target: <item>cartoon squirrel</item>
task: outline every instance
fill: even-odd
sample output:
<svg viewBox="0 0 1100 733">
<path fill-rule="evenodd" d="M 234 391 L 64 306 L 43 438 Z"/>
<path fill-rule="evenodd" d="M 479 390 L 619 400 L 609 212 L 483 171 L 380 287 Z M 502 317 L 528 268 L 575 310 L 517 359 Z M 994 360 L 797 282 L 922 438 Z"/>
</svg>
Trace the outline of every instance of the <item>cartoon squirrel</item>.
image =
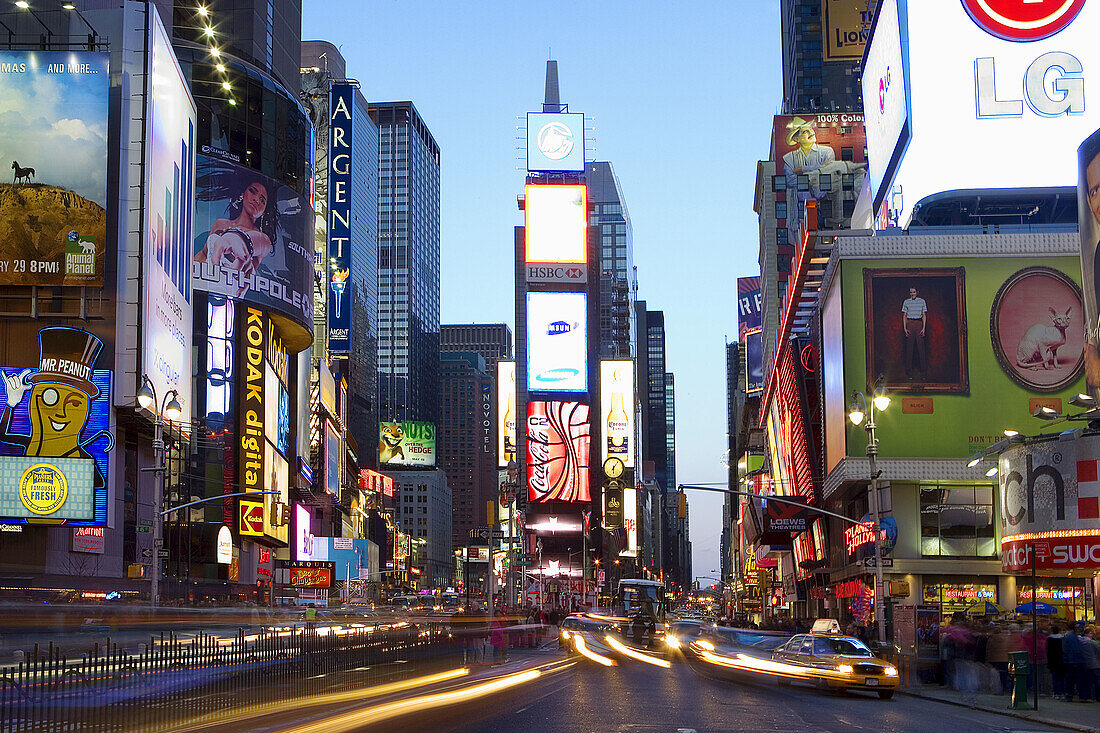
<svg viewBox="0 0 1100 733">
<path fill-rule="evenodd" d="M 380 463 L 388 463 L 394 461 L 398 456 L 403 462 L 405 458 L 401 444 L 404 438 L 404 434 L 400 425 L 394 423 L 392 424 L 384 424 L 381 429 L 381 435 L 379 447 L 379 459 Z"/>
<path fill-rule="evenodd" d="M 1066 331 L 1070 323 L 1070 306 L 1063 313 L 1059 313 L 1052 307 L 1048 308 L 1051 325 L 1038 323 L 1030 327 L 1021 339 L 1018 345 L 1016 359 L 1017 366 L 1024 369 L 1036 370 L 1040 368 L 1047 369 L 1057 369 L 1059 365 L 1057 359 L 1057 349 L 1066 343 Z"/>
</svg>

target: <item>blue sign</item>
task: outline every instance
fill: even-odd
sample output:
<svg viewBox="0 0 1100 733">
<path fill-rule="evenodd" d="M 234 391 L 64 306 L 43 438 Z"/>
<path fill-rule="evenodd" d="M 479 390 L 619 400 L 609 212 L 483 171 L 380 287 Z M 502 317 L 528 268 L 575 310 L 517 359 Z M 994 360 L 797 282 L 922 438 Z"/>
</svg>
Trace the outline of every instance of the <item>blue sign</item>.
<svg viewBox="0 0 1100 733">
<path fill-rule="evenodd" d="M 530 112 L 527 116 L 527 171 L 532 172 L 583 172 L 585 168 L 584 115 L 580 113 L 540 113 Z"/>
<path fill-rule="evenodd" d="M 333 84 L 330 93 L 330 111 L 328 205 L 329 214 L 328 229 L 328 347 L 331 352 L 348 352 L 351 348 L 351 310 L 352 290 L 350 286 L 352 201 L 352 115 L 355 87 L 347 84 Z"/>
</svg>

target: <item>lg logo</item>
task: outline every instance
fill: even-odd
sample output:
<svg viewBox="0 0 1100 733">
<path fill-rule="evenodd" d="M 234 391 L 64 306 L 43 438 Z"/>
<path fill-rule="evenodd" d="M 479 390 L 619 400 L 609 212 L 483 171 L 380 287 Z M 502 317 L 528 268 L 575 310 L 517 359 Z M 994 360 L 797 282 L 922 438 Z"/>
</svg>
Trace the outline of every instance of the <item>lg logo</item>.
<svg viewBox="0 0 1100 733">
<path fill-rule="evenodd" d="M 1085 4 L 1085 0 L 962 0 L 964 8 L 974 22 L 985 31 L 1004 40 L 1016 42 L 1029 42 L 1041 40 L 1059 33 L 1073 22 Z"/>
<path fill-rule="evenodd" d="M 879 84 L 879 102 L 880 114 L 885 114 L 886 110 L 886 105 L 887 93 L 889 89 L 891 79 L 890 68 L 888 65 L 885 72 L 880 79 Z"/>
</svg>

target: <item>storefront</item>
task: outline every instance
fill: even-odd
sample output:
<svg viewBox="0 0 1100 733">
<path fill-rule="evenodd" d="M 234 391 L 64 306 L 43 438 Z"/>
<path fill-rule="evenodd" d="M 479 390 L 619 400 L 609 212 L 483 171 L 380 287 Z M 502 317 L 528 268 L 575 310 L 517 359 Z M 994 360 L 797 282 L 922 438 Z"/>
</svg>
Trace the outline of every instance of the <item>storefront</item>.
<svg viewBox="0 0 1100 733">
<path fill-rule="evenodd" d="M 1075 621 L 1085 621 L 1093 619 L 1091 591 L 1086 586 L 1092 579 L 1063 579 L 1038 577 L 1034 597 L 1038 604 L 1047 604 L 1057 609 L 1057 613 L 1053 617 Z M 1019 605 L 1031 602 L 1033 598 L 1031 580 L 1027 578 L 1020 578 L 1017 584 L 1016 603 Z"/>
<path fill-rule="evenodd" d="M 986 602 L 999 604 L 997 582 L 970 583 L 938 578 L 931 576 L 923 580 L 922 597 L 925 605 L 938 605 L 941 611 L 942 620 L 947 623 L 955 613 L 965 613 L 969 610 Z"/>
</svg>

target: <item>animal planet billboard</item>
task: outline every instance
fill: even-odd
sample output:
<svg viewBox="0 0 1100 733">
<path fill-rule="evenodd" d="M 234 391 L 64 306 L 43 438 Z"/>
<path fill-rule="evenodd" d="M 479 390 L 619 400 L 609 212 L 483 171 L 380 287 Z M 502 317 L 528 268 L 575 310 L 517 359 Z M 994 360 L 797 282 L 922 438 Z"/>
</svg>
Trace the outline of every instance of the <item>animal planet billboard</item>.
<svg viewBox="0 0 1100 733">
<path fill-rule="evenodd" d="M 1013 446 L 999 456 L 999 469 L 1002 565 L 1004 571 L 1027 572 L 1034 561 L 1039 570 L 1100 569 L 1100 435 L 1083 435 L 1073 440 L 1052 439 L 1047 441 Z"/>
<path fill-rule="evenodd" d="M 71 51 L 1 51 L 0 56 L 0 109 L 4 110 L 0 136 L 3 165 L 12 172 L 11 182 L 0 183 L 0 285 L 77 286 L 103 286 L 106 255 L 107 149 L 109 54 L 105 52 Z"/>
<path fill-rule="evenodd" d="M 307 194 L 299 194 L 289 187 L 263 174 L 218 158 L 201 154 L 197 156 L 194 257 L 192 269 L 194 288 L 249 303 L 298 326 L 282 329 L 289 350 L 295 353 L 308 346 L 312 338 L 314 308 L 313 213 Z"/>
</svg>

